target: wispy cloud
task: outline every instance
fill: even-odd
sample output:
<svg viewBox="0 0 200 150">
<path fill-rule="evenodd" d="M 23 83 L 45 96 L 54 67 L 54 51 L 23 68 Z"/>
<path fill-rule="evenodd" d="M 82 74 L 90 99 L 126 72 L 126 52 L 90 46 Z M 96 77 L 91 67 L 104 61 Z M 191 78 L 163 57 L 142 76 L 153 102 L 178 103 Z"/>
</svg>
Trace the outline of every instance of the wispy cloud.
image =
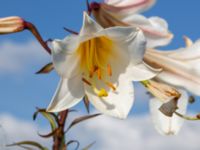
<svg viewBox="0 0 200 150">
<path fill-rule="evenodd" d="M 48 146 L 50 142 L 49 140 L 45 140 L 41 138 L 37 135 L 38 131 L 41 131 L 41 133 L 47 133 L 47 129 L 45 128 L 40 128 L 35 124 L 32 122 L 27 121 L 19 119 L 16 118 L 10 115 L 5 114 L 1 114 L 0 117 L 0 150 L 22 150 L 22 148 L 16 147 L 9 147 L 11 148 L 5 147 L 5 145 L 14 143 L 15 142 L 23 141 L 26 140 L 30 140 L 37 141 L 44 144 L 44 145 Z"/>
<path fill-rule="evenodd" d="M 47 59 L 48 61 L 50 57 L 48 55 L 39 44 L 35 41 L 30 41 L 22 43 L 15 42 L 11 41 L 5 41 L 0 43 L 0 74 L 7 74 L 14 73 L 18 73 L 23 71 L 29 67 L 34 66 L 32 65 L 42 63 L 48 62 Z"/>
<path fill-rule="evenodd" d="M 130 116 L 128 120 L 118 120 L 103 116 L 84 122 L 76 127 L 70 131 L 68 136 L 72 139 L 78 139 L 80 142 L 82 147 L 96 140 L 96 143 L 92 149 L 99 150 L 122 150 L 120 149 L 131 150 L 135 149 L 138 150 L 167 150 L 171 149 L 194 150 L 200 150 L 199 139 L 200 128 L 198 122 L 187 122 L 183 128 L 178 136 L 171 136 L 167 137 L 159 135 L 154 129 L 153 125 L 150 118 L 146 115 L 139 116 L 135 116 Z M 6 115 L 1 115 L 0 118 L 4 131 L 4 135 L 0 131 L 0 140 L 2 136 L 6 136 L 8 140 L 4 142 L 10 142 L 23 140 L 28 139 L 37 140 L 46 145 L 50 145 L 50 141 L 46 142 L 37 137 L 37 131 L 39 130 L 36 126 L 29 122 L 20 120 L 10 116 Z"/>
</svg>

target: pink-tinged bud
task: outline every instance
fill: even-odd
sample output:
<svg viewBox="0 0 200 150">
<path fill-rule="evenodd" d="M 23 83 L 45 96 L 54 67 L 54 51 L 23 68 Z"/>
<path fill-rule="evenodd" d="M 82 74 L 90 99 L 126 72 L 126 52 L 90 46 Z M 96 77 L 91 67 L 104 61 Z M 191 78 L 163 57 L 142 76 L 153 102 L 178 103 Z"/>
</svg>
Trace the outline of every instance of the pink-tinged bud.
<svg viewBox="0 0 200 150">
<path fill-rule="evenodd" d="M 0 18 L 0 34 L 6 34 L 18 32 L 23 31 L 25 28 L 24 24 L 24 20 L 22 18 L 15 16 L 11 16 L 13 17 Z"/>
<path fill-rule="evenodd" d="M 48 53 L 51 53 L 51 51 L 47 44 L 42 38 L 37 29 L 32 23 L 28 22 L 21 18 L 17 16 L 14 16 L 10 17 L 0 18 L 0 34 L 9 34 L 24 31 L 22 30 L 28 29 L 36 38 L 43 47 Z"/>
<path fill-rule="evenodd" d="M 197 114 L 196 118 L 200 119 L 200 114 Z"/>
</svg>

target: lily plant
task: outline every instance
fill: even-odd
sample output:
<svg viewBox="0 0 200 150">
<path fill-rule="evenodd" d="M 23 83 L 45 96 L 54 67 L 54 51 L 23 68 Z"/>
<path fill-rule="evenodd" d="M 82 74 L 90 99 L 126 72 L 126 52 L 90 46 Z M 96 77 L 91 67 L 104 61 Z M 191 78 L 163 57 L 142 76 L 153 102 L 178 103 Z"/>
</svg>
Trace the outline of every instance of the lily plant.
<svg viewBox="0 0 200 150">
<path fill-rule="evenodd" d="M 49 105 L 46 110 L 40 110 L 36 113 L 42 113 L 49 121 L 52 127 L 52 132 L 47 135 L 43 135 L 43 137 L 53 137 L 54 143 L 54 150 L 66 149 L 67 145 L 63 140 L 67 131 L 64 131 L 65 122 L 68 114 L 71 108 L 83 100 L 88 111 L 90 103 L 103 114 L 122 119 L 126 119 L 134 103 L 134 87 L 133 82 L 140 82 L 150 92 L 152 96 L 149 103 L 152 119 L 158 132 L 164 135 L 173 135 L 178 133 L 183 123 L 184 119 L 189 120 L 200 120 L 199 114 L 194 117 L 185 116 L 189 98 L 187 91 L 195 95 L 200 96 L 200 69 L 199 65 L 200 59 L 200 40 L 194 43 L 189 38 L 185 37 L 186 47 L 173 50 L 159 50 L 158 47 L 168 45 L 173 38 L 173 34 L 169 31 L 167 21 L 157 16 L 148 18 L 140 14 L 154 5 L 157 0 L 105 0 L 102 2 L 87 2 L 88 10 L 83 13 L 83 23 L 79 33 L 67 29 L 71 34 L 62 40 L 58 39 L 44 41 L 37 29 L 32 23 L 26 21 L 20 17 L 16 16 L 0 18 L 0 34 L 9 34 L 29 30 L 36 38 L 43 47 L 52 56 L 52 62 L 47 65 L 36 73 L 48 73 L 54 69 L 61 78 L 56 91 Z M 82 121 L 98 116 L 98 114 L 77 119 L 72 124 L 72 126 Z M 48 42 L 52 45 L 50 49 Z M 48 116 L 53 117 L 53 121 Z M 19 145 L 24 142 L 14 144 Z"/>
</svg>

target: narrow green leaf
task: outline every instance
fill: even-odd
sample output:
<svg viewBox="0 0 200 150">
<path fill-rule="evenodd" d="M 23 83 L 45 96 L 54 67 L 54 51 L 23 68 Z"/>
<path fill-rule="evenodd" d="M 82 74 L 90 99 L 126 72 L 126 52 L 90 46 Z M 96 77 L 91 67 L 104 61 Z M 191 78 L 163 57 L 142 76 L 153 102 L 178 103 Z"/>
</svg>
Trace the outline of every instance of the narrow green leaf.
<svg viewBox="0 0 200 150">
<path fill-rule="evenodd" d="M 75 140 L 69 140 L 71 141 L 67 142 L 66 146 L 67 144 L 67 147 L 72 144 L 75 143 L 76 145 L 76 146 L 75 150 L 79 150 L 78 149 L 80 145 L 79 141 Z"/>
<path fill-rule="evenodd" d="M 89 150 L 96 142 L 95 141 L 93 142 L 92 143 L 88 145 L 84 148 L 81 150 Z"/>
<path fill-rule="evenodd" d="M 74 126 L 81 122 L 86 120 L 91 119 L 100 115 L 102 114 L 94 114 L 92 115 L 88 115 L 74 119 L 67 129 L 66 132 L 67 132 Z"/>
<path fill-rule="evenodd" d="M 57 124 L 55 123 L 58 123 L 58 118 L 55 114 L 46 112 L 46 110 L 44 109 L 39 109 L 34 113 L 33 118 L 34 121 L 39 113 L 43 115 L 49 122 L 51 126 L 52 131 L 53 131 L 57 128 Z"/>
<path fill-rule="evenodd" d="M 56 129 L 48 134 L 44 135 L 38 133 L 39 136 L 43 138 L 49 138 L 53 136 L 58 132 L 59 128 Z"/>
<path fill-rule="evenodd" d="M 34 150 L 34 149 L 28 146 L 24 146 L 20 145 L 22 146 L 17 146 L 20 147 L 26 150 Z"/>
<path fill-rule="evenodd" d="M 90 113 L 90 103 L 88 99 L 88 96 L 86 94 L 83 99 L 84 103 L 86 109 L 88 114 Z"/>
<path fill-rule="evenodd" d="M 46 74 L 51 72 L 54 68 L 53 63 L 49 63 L 46 65 L 37 72 L 35 73 L 38 74 Z"/>
<path fill-rule="evenodd" d="M 24 141 L 20 142 L 14 143 L 6 146 L 9 146 L 7 147 L 17 146 L 21 146 L 25 148 L 28 148 L 23 146 L 27 145 L 32 146 L 37 148 L 41 150 L 49 150 L 45 147 L 44 147 L 38 143 L 33 141 Z"/>
</svg>

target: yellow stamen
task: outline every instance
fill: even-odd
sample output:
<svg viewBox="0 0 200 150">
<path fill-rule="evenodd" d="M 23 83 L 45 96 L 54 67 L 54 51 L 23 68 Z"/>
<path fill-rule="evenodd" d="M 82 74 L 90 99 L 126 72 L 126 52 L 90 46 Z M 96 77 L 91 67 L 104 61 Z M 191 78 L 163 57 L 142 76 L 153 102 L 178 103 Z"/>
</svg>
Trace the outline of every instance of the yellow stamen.
<svg viewBox="0 0 200 150">
<path fill-rule="evenodd" d="M 99 80 L 101 80 L 102 76 L 101 75 L 101 71 L 99 67 L 97 70 L 97 75 Z"/>
<path fill-rule="evenodd" d="M 95 72 L 97 71 L 98 67 L 94 66 L 93 66 L 90 71 L 89 77 L 92 78 Z"/>
<path fill-rule="evenodd" d="M 87 85 L 92 86 L 94 93 L 98 95 L 100 97 L 107 97 L 108 95 L 107 91 L 104 89 L 103 88 L 99 90 L 93 85 L 92 84 L 92 83 L 87 80 L 88 79 L 82 78 L 82 81 L 87 84 Z"/>
<path fill-rule="evenodd" d="M 110 65 L 108 63 L 107 67 L 107 71 L 109 76 L 112 76 L 112 70 Z"/>
<path fill-rule="evenodd" d="M 110 82 L 106 82 L 106 85 L 112 89 L 114 91 L 116 91 L 116 87 Z"/>
<path fill-rule="evenodd" d="M 97 88 L 93 87 L 94 92 L 100 97 L 107 97 L 108 95 L 107 91 L 104 89 L 103 88 L 99 90 Z"/>
</svg>

